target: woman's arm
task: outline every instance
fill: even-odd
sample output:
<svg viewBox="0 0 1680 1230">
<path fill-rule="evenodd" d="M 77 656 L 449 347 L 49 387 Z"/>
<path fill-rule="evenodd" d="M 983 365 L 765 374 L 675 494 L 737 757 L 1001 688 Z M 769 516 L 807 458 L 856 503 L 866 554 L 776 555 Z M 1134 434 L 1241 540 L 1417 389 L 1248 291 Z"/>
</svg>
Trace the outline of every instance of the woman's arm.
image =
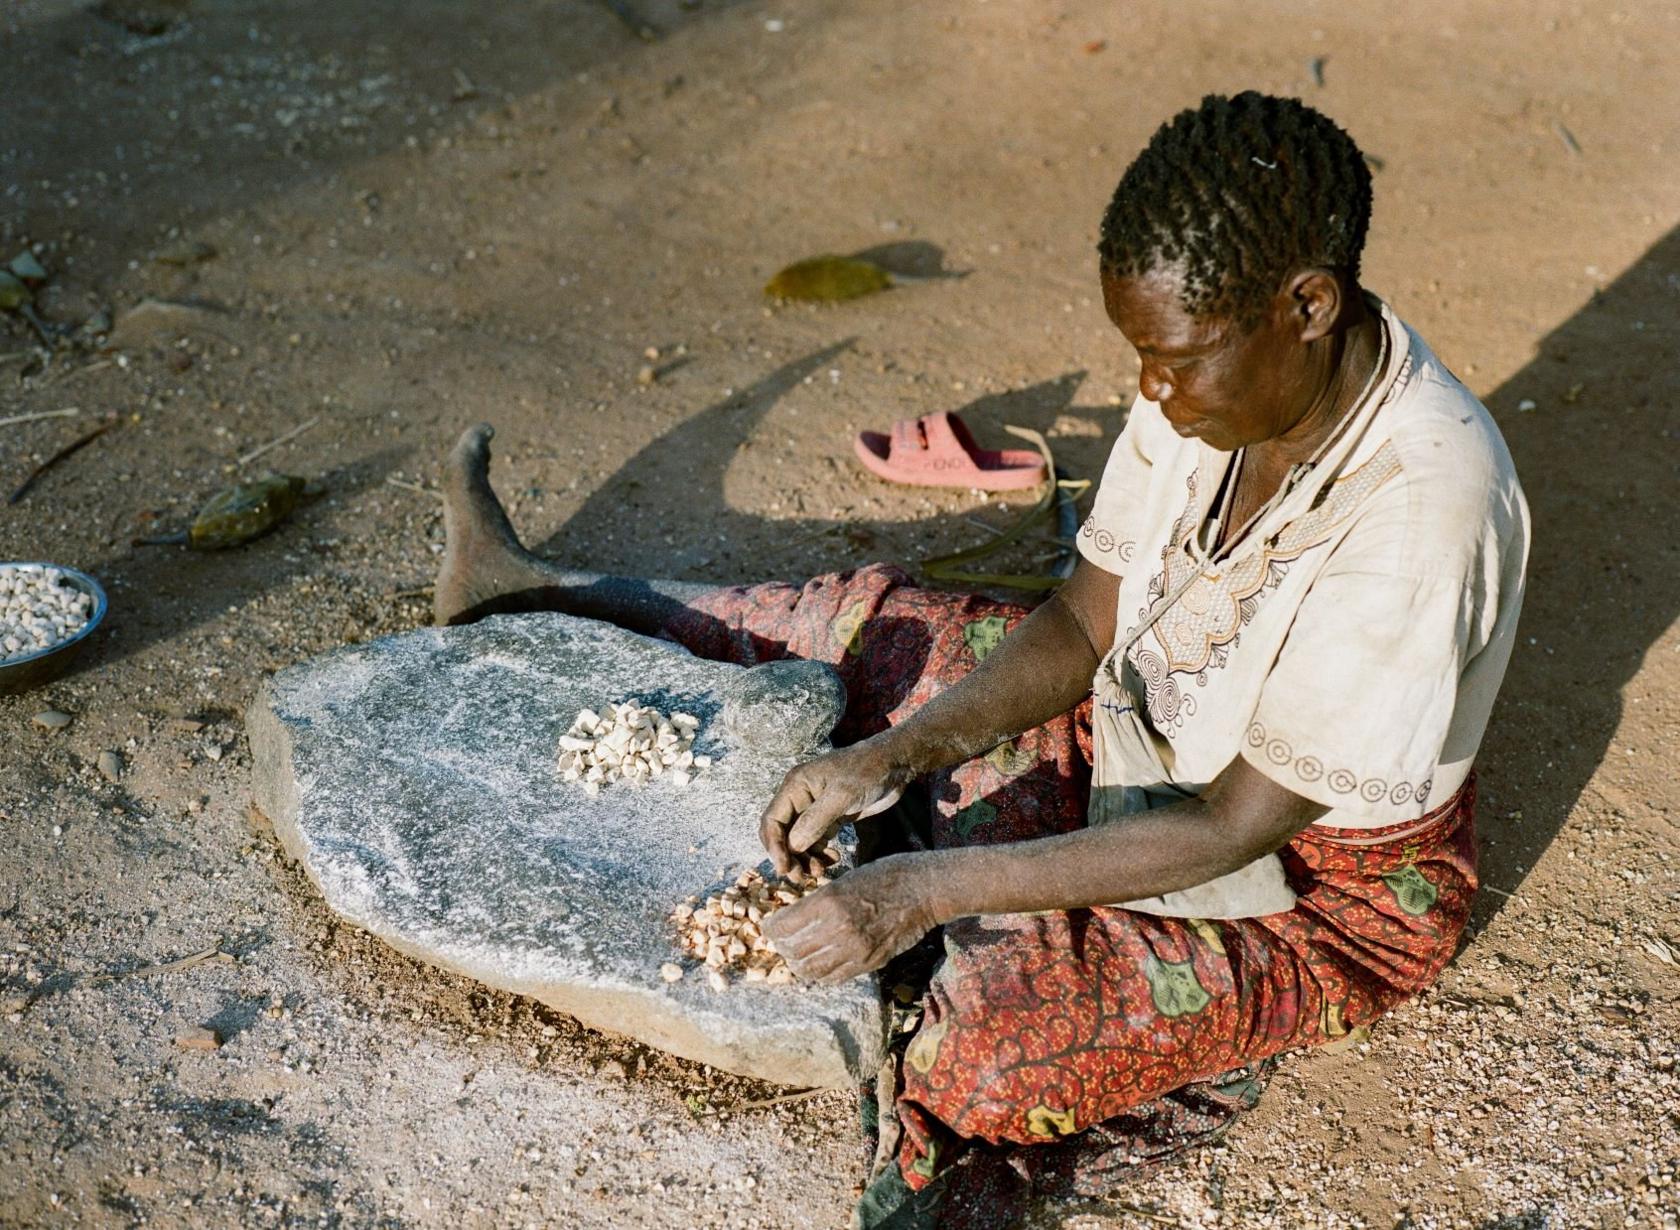
<svg viewBox="0 0 1680 1230">
<path fill-rule="evenodd" d="M 1070 909 L 1147 897 L 1191 887 L 1235 870 L 1279 848 L 1328 809 L 1292 793 L 1238 757 L 1195 799 L 1072 833 L 1017 843 L 898 855 L 858 868 L 826 889 L 767 919 L 765 930 L 796 974 L 813 981 L 838 982 L 879 967 L 934 926 L 968 915 Z"/>
<path fill-rule="evenodd" d="M 844 819 L 878 810 L 916 777 L 974 757 L 1071 709 L 1089 693 L 1093 673 L 1113 643 L 1119 578 L 1082 560 L 1071 578 L 1015 628 L 975 670 L 888 731 L 790 770 L 761 820 L 761 836 L 776 868 L 784 874 L 794 867 L 800 853 L 816 845 Z"/>
</svg>

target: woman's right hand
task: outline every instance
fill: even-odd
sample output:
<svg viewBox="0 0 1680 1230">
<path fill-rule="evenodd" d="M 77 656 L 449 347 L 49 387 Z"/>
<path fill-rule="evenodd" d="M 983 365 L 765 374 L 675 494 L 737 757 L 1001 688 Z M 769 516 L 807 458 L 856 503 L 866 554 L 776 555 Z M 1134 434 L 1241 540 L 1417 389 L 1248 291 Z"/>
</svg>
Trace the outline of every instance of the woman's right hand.
<svg viewBox="0 0 1680 1230">
<path fill-rule="evenodd" d="M 760 821 L 760 837 L 779 875 L 808 870 L 807 851 L 821 847 L 843 822 L 876 814 L 895 804 L 911 776 L 896 764 L 882 735 L 799 764 L 787 773 Z"/>
</svg>

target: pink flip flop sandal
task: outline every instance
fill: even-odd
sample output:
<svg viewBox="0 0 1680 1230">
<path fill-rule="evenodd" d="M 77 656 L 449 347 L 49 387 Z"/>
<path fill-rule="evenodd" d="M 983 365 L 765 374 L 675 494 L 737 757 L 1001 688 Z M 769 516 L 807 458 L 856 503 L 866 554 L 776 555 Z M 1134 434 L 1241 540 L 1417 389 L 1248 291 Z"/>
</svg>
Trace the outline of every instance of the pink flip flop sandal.
<svg viewBox="0 0 1680 1230">
<path fill-rule="evenodd" d="M 890 436 L 872 431 L 859 432 L 853 444 L 861 464 L 883 479 L 901 484 L 1003 491 L 1028 489 L 1044 483 L 1048 477 L 1043 457 L 1035 451 L 1020 449 L 992 450 L 979 447 L 963 421 L 955 413 L 941 412 L 895 423 Z"/>
</svg>

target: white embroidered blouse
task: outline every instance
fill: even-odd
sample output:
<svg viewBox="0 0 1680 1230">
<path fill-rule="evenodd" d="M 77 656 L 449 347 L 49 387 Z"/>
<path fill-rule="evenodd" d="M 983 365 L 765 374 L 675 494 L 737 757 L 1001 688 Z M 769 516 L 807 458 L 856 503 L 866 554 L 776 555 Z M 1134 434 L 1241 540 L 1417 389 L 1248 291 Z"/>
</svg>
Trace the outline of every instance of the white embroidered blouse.
<svg viewBox="0 0 1680 1230">
<path fill-rule="evenodd" d="M 1144 730 L 1174 786 L 1196 794 L 1237 755 L 1286 788 L 1330 807 L 1320 825 L 1376 828 L 1411 820 L 1452 797 L 1468 775 L 1514 643 L 1530 534 L 1528 510 L 1508 450 L 1488 411 L 1383 304 L 1391 360 L 1329 451 L 1308 476 L 1246 535 L 1226 560 L 1204 568 L 1188 546 L 1205 520 L 1233 456 L 1173 432 L 1155 403 L 1138 397 L 1112 453 L 1078 544 L 1085 559 L 1119 576 L 1117 644 L 1145 623 L 1168 596 L 1188 586 L 1126 654 Z M 1102 761 L 1103 738 L 1098 737 L 1097 783 L 1132 785 Z M 1094 723 L 1119 720 L 1097 705 Z"/>
</svg>

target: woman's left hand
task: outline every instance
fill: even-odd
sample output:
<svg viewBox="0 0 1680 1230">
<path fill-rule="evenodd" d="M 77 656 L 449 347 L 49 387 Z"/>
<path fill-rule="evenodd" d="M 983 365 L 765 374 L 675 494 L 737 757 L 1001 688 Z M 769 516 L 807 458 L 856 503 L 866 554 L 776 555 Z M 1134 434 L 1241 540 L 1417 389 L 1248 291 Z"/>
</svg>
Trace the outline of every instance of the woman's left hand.
<svg viewBox="0 0 1680 1230">
<path fill-rule="evenodd" d="M 821 890 L 765 918 L 762 930 L 799 979 L 833 985 L 877 969 L 918 941 L 935 923 L 924 855 L 899 854 L 856 868 Z"/>
</svg>

